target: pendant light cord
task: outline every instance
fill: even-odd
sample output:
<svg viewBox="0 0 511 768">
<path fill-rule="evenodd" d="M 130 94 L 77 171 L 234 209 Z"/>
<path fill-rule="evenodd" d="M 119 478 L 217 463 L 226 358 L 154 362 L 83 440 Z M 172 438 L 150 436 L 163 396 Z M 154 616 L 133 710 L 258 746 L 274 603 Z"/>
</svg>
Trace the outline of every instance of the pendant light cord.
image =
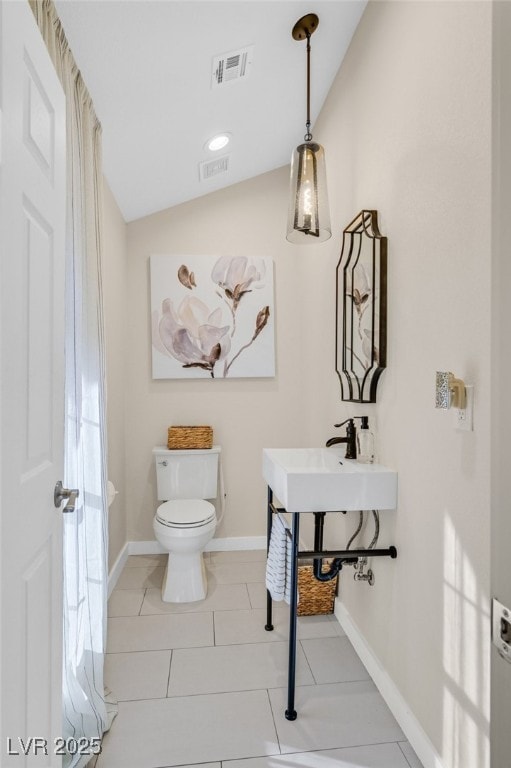
<svg viewBox="0 0 511 768">
<path fill-rule="evenodd" d="M 312 139 L 312 135 L 310 130 L 311 126 L 310 115 L 310 54 L 311 48 L 310 41 L 311 35 L 309 31 L 307 31 L 307 98 L 307 113 L 306 130 L 307 132 L 303 139 L 307 142 L 310 142 Z"/>
</svg>

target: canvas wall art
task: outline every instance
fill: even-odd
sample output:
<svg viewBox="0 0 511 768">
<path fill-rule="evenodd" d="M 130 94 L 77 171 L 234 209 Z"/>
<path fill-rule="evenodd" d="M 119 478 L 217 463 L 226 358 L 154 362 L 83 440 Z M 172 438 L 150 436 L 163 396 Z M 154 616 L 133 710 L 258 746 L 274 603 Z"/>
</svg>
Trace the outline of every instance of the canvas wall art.
<svg viewBox="0 0 511 768">
<path fill-rule="evenodd" d="M 162 255 L 158 254 L 150 257 L 152 330 L 152 374 L 154 379 L 168 379 L 185 378 L 208 379 L 250 377 L 273 377 L 275 373 L 274 328 L 273 260 L 264 257 L 226 256 L 219 257 Z"/>
</svg>

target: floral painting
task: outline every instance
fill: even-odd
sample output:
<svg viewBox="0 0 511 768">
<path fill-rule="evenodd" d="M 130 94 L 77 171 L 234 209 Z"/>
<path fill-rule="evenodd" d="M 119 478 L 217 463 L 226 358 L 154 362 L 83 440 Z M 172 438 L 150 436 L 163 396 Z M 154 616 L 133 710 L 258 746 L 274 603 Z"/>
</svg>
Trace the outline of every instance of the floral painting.
<svg viewBox="0 0 511 768">
<path fill-rule="evenodd" d="M 275 375 L 274 342 L 273 261 L 262 257 L 228 256 L 217 257 L 197 256 L 152 255 L 150 261 L 151 283 L 152 339 L 152 358 L 153 378 L 200 378 L 205 379 L 247 377 L 271 377 Z"/>
</svg>

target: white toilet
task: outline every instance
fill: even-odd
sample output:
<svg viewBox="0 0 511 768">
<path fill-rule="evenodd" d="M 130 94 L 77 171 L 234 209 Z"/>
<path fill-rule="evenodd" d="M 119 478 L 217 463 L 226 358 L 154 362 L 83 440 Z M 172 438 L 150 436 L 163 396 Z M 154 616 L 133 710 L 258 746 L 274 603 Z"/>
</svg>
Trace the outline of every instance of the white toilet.
<svg viewBox="0 0 511 768">
<path fill-rule="evenodd" d="M 205 599 L 207 591 L 207 582 L 202 553 L 214 534 L 217 522 L 215 507 L 208 499 L 216 499 L 217 493 L 220 446 L 214 446 L 210 449 L 170 450 L 163 447 L 154 448 L 153 453 L 156 462 L 157 498 L 165 502 L 157 508 L 153 523 L 153 527 L 156 539 L 169 553 L 162 589 L 162 600 L 166 602 L 191 602 Z"/>
</svg>

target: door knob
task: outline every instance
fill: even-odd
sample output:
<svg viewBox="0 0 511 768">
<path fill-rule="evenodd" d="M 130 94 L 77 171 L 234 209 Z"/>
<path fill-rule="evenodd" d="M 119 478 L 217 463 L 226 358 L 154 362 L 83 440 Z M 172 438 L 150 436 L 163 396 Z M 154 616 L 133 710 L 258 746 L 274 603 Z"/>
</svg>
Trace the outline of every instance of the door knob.
<svg viewBox="0 0 511 768">
<path fill-rule="evenodd" d="M 79 494 L 79 489 L 68 489 L 64 488 L 60 480 L 55 484 L 54 495 L 54 504 L 56 508 L 60 507 L 62 501 L 67 500 L 66 504 L 62 511 L 66 513 L 73 512 L 75 511 L 75 504 Z"/>
</svg>

